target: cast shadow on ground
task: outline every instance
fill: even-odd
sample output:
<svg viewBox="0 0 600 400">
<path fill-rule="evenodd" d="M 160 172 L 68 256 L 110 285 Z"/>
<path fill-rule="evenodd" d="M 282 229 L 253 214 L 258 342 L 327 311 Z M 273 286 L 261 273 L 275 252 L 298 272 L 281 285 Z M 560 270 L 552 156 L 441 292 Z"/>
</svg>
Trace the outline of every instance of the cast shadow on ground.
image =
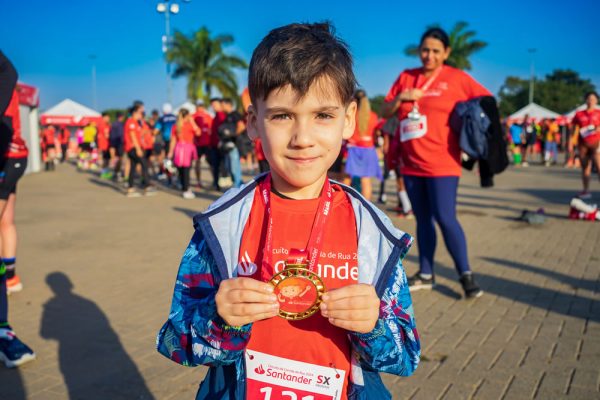
<svg viewBox="0 0 600 400">
<path fill-rule="evenodd" d="M 580 288 L 589 291 L 594 292 L 600 283 L 597 281 L 578 278 L 558 272 L 522 263 L 509 260 L 492 257 L 479 257 L 488 262 L 502 266 L 525 271 L 545 276 L 558 282 L 564 283 L 570 286 L 574 289 Z"/>
<path fill-rule="evenodd" d="M 173 207 L 173 210 L 182 213 L 191 219 L 192 218 L 200 213 L 201 211 L 186 208 L 178 207 Z"/>
<path fill-rule="evenodd" d="M 517 220 L 522 214 L 523 210 L 527 209 L 531 211 L 535 211 L 539 208 L 543 208 L 543 203 L 539 203 L 539 205 L 530 207 L 531 208 L 523 207 L 515 207 L 497 204 L 484 204 L 475 202 L 471 202 L 459 200 L 456 204 L 460 207 L 469 207 L 487 209 L 495 209 L 499 210 L 508 211 L 514 214 L 514 218 L 512 217 L 498 216 L 497 218 L 509 220 Z M 559 219 L 567 219 L 568 208 L 566 208 L 565 215 L 553 213 L 545 212 L 546 217 L 554 218 Z M 568 207 L 567 203 L 564 207 Z M 458 210 L 464 212 L 464 209 L 460 210 Z"/>
<path fill-rule="evenodd" d="M 445 296 L 455 300 L 459 300 L 462 298 L 462 294 L 445 285 L 437 282 L 433 290 Z M 419 264 L 419 260 L 417 256 L 411 255 L 407 255 L 405 258 L 406 261 L 413 263 L 418 266 Z M 449 278 L 457 280 L 459 278 L 456 276 L 453 278 Z"/>
<path fill-rule="evenodd" d="M 19 368 L 9 369 L 0 367 L 0 400 L 26 400 L 27 397 L 25 388 L 21 376 Z"/>
<path fill-rule="evenodd" d="M 600 312 L 595 310 L 600 310 L 600 307 L 592 307 L 597 301 L 593 299 L 575 294 L 565 293 L 537 286 L 483 273 L 476 269 L 474 272 L 478 283 L 484 292 L 490 294 L 505 298 L 547 311 L 583 319 L 588 319 L 596 322 L 600 322 Z M 447 279 L 456 280 L 456 273 L 454 269 L 436 262 L 435 267 L 436 274 Z M 550 274 L 550 270 L 545 272 Z M 540 273 L 539 268 L 536 272 Z"/>
<path fill-rule="evenodd" d="M 46 276 L 46 282 L 55 294 L 44 306 L 40 333 L 43 338 L 57 341 L 59 349 L 58 359 L 70 399 L 119 399 L 154 399 L 138 369 L 128 355 L 106 316 L 95 303 L 74 293 L 71 281 L 63 272 L 53 272 Z"/>
<path fill-rule="evenodd" d="M 546 189 L 524 188 L 518 188 L 517 191 L 539 199 L 544 202 L 554 204 L 564 205 L 568 209 L 570 202 L 573 198 L 577 196 L 577 192 L 573 190 L 555 189 Z"/>
</svg>

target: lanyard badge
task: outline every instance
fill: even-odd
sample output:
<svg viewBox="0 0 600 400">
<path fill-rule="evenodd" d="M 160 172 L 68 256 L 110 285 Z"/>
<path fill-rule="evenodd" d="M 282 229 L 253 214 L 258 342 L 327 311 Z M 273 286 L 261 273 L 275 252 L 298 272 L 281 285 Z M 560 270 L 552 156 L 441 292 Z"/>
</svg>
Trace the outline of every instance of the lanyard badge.
<svg viewBox="0 0 600 400">
<path fill-rule="evenodd" d="M 333 192 L 330 182 L 326 179 L 321 195 L 308 243 L 305 249 L 291 249 L 283 270 L 273 276 L 268 282 L 274 286 L 274 293 L 277 297 L 279 304 L 279 316 L 288 320 L 301 320 L 309 317 L 316 313 L 326 290 L 324 283 L 315 271 L 323 239 L 325 227 L 331 208 Z M 263 251 L 263 264 L 271 265 L 272 253 L 272 243 L 273 221 L 270 204 L 271 188 L 272 183 L 270 173 L 261 184 L 260 188 L 268 219 L 268 223 L 265 244 Z"/>
</svg>

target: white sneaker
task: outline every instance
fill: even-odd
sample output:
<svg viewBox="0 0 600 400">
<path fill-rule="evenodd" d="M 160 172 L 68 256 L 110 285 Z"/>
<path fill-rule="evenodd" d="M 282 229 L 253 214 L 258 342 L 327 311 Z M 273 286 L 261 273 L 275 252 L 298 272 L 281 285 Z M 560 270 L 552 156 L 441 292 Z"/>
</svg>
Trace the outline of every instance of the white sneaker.
<svg viewBox="0 0 600 400">
<path fill-rule="evenodd" d="M 187 191 L 182 193 L 182 197 L 185 199 L 194 199 L 196 197 L 194 193 L 190 190 Z"/>
</svg>

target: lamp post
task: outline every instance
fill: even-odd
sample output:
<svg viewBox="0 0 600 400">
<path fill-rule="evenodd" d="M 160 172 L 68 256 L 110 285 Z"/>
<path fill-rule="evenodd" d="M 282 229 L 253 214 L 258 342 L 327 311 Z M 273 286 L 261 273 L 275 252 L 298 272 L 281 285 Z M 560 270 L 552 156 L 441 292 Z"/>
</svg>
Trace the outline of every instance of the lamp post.
<svg viewBox="0 0 600 400">
<path fill-rule="evenodd" d="M 171 77 L 170 64 L 167 58 L 167 53 L 171 44 L 170 29 L 170 18 L 171 14 L 175 15 L 179 13 L 180 9 L 179 4 L 174 1 L 176 0 L 166 0 L 158 3 L 156 9 L 158 13 L 164 14 L 165 18 L 165 34 L 162 38 L 162 50 L 165 57 L 167 77 L 167 101 L 172 104 L 172 86 Z M 191 0 L 183 0 L 188 2 Z"/>
<path fill-rule="evenodd" d="M 534 48 L 529 48 L 528 51 L 530 55 L 530 73 L 529 94 L 529 101 L 530 105 L 533 101 L 534 95 L 534 81 L 535 77 L 534 66 L 534 53 L 538 50 Z"/>
<path fill-rule="evenodd" d="M 92 105 L 94 110 L 97 111 L 97 95 L 96 76 L 96 65 L 95 61 L 96 59 L 96 55 L 90 55 L 89 57 L 92 62 Z"/>
</svg>

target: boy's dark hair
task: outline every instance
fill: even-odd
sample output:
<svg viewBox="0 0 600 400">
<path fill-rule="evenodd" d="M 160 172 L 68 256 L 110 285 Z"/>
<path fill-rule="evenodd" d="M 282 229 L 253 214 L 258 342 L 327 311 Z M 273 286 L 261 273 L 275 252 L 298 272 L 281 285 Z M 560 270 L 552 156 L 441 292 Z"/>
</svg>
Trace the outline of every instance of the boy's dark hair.
<svg viewBox="0 0 600 400">
<path fill-rule="evenodd" d="M 221 101 L 223 103 L 233 105 L 233 102 L 231 98 L 222 98 Z"/>
<path fill-rule="evenodd" d="M 211 103 L 217 101 L 219 102 L 223 100 L 220 98 L 214 97 L 212 98 L 211 98 L 209 102 Z"/>
<path fill-rule="evenodd" d="M 420 42 L 420 46 L 422 45 L 425 39 L 430 38 L 436 39 L 442 42 L 445 50 L 450 46 L 450 40 L 448 34 L 442 29 L 437 27 L 433 27 L 428 29 L 422 36 Z"/>
<path fill-rule="evenodd" d="M 585 92 L 584 101 L 587 101 L 588 97 L 592 95 L 593 95 L 597 98 L 595 99 L 600 99 L 597 92 L 595 91 L 590 91 L 586 93 Z"/>
<path fill-rule="evenodd" d="M 261 41 L 254 51 L 250 64 L 249 71 L 248 86 L 251 99 L 253 104 L 258 100 L 265 100 L 272 91 L 288 84 L 298 93 L 300 98 L 306 95 L 311 85 L 320 78 L 327 77 L 333 81 L 339 98 L 345 105 L 352 101 L 356 85 L 356 80 L 353 70 L 353 61 L 348 47 L 345 42 L 335 35 L 334 27 L 328 22 L 323 23 L 305 24 L 296 23 L 274 29 Z"/>
</svg>

